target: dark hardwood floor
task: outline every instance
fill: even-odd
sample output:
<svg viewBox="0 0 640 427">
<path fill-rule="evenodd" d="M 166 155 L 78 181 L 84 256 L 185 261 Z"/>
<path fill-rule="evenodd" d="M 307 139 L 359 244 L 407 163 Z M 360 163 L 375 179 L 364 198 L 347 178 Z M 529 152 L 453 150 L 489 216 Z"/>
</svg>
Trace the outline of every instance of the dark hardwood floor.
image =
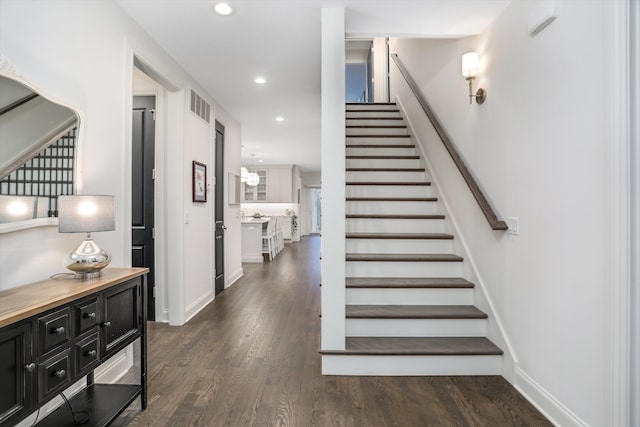
<svg viewBox="0 0 640 427">
<path fill-rule="evenodd" d="M 243 264 L 245 276 L 230 288 L 219 294 L 213 302 L 183 327 L 174 327 L 158 323 L 149 323 L 149 405 L 142 413 L 137 402 L 112 425 L 119 426 L 455 426 L 551 426 L 549 422 L 502 377 L 341 377 L 321 375 L 320 338 L 320 248 L 320 237 L 302 238 L 300 243 L 289 245 L 273 262 L 262 264 Z"/>
</svg>

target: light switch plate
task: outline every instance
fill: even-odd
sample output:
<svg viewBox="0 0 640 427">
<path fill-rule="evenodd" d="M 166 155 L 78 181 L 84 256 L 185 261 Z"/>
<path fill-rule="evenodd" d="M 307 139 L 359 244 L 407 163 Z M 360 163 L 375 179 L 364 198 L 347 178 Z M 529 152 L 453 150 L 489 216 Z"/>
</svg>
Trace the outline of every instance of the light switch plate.
<svg viewBox="0 0 640 427">
<path fill-rule="evenodd" d="M 509 227 L 507 231 L 509 234 L 517 235 L 521 234 L 519 232 L 519 218 L 515 217 L 509 217 L 507 221 L 508 227 Z"/>
</svg>

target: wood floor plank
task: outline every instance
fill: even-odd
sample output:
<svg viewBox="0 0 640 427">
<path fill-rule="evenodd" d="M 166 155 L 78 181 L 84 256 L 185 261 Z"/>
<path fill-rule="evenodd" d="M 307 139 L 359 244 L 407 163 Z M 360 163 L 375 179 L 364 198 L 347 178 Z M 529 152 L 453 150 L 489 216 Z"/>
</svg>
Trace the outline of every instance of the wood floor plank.
<svg viewBox="0 0 640 427">
<path fill-rule="evenodd" d="M 244 277 L 224 292 L 181 328 L 150 322 L 148 329 L 149 404 L 145 411 L 140 411 L 138 400 L 111 425 L 118 427 L 127 426 L 318 426 L 477 426 L 551 426 L 549 422 L 510 385 L 501 377 L 341 377 L 321 375 L 320 334 L 320 261 L 320 237 L 302 238 L 300 243 L 290 245 L 272 262 L 261 264 L 244 264 Z"/>
</svg>

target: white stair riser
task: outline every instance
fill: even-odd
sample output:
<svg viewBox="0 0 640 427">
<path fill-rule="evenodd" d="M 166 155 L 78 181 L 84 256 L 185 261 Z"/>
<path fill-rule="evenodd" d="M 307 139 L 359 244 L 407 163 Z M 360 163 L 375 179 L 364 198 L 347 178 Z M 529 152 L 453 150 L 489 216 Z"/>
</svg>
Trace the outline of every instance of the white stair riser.
<svg viewBox="0 0 640 427">
<path fill-rule="evenodd" d="M 381 159 L 346 159 L 346 167 L 349 168 L 418 168 L 423 167 L 419 159 L 394 159 L 385 158 Z"/>
<path fill-rule="evenodd" d="M 346 127 L 346 136 L 355 135 L 407 135 L 409 130 L 405 127 L 400 128 L 390 127 L 361 128 L 352 128 Z"/>
<path fill-rule="evenodd" d="M 402 118 L 402 117 L 399 111 L 387 110 L 389 111 L 346 111 L 346 118 L 375 118 L 382 117 L 386 118 L 390 117 L 397 118 Z M 350 119 L 346 122 L 349 123 Z"/>
<path fill-rule="evenodd" d="M 350 136 L 346 135 L 346 145 L 354 144 L 359 145 L 373 145 L 371 146 L 380 145 L 406 145 L 412 142 L 412 138 L 404 137 L 376 137 L 372 136 L 356 137 Z"/>
<path fill-rule="evenodd" d="M 346 319 L 346 335 L 350 337 L 480 337 L 486 334 L 486 319 Z"/>
<path fill-rule="evenodd" d="M 437 202 L 400 202 L 378 201 L 347 201 L 346 214 L 413 214 L 417 215 L 422 214 L 436 214 Z"/>
<path fill-rule="evenodd" d="M 438 219 L 362 219 L 346 218 L 346 232 L 363 232 L 372 233 L 376 232 L 383 233 L 419 233 L 444 232 L 444 220 Z"/>
<path fill-rule="evenodd" d="M 462 271 L 462 267 L 461 262 L 392 262 L 386 261 L 382 262 L 366 261 L 346 261 L 346 277 L 447 277 L 452 278 L 457 277 L 461 277 Z"/>
<path fill-rule="evenodd" d="M 431 197 L 432 195 L 431 186 L 409 186 L 387 185 L 380 186 L 370 185 L 346 185 L 346 196 L 349 197 Z"/>
<path fill-rule="evenodd" d="M 346 152 L 347 156 L 385 156 L 383 155 L 392 156 L 412 156 L 417 154 L 415 148 L 379 148 L 374 147 L 374 148 L 369 147 L 365 148 L 351 148 L 347 147 Z"/>
<path fill-rule="evenodd" d="M 362 103 L 355 104 L 346 104 L 346 111 L 357 110 L 383 110 L 398 111 L 398 106 L 394 104 L 384 104 Z"/>
<path fill-rule="evenodd" d="M 346 253 L 373 254 L 429 254 L 452 253 L 453 249 L 453 245 L 452 240 L 435 239 L 354 239 L 346 239 Z"/>
<path fill-rule="evenodd" d="M 469 305 L 473 304 L 473 288 L 402 288 L 398 289 L 388 288 L 346 288 L 346 305 Z"/>
<path fill-rule="evenodd" d="M 378 117 L 364 118 L 349 118 L 345 121 L 347 126 L 369 126 L 392 125 L 406 125 L 402 119 L 403 118 L 393 119 L 386 118 L 382 119 L 377 118 L 382 116 L 376 116 Z"/>
<path fill-rule="evenodd" d="M 417 172 L 393 171 L 376 172 L 372 171 L 346 171 L 346 181 L 349 182 L 355 181 L 356 182 L 397 182 L 401 181 L 420 182 L 427 182 L 425 171 Z"/>
<path fill-rule="evenodd" d="M 442 376 L 475 375 L 502 375 L 502 356 L 372 356 L 322 355 L 322 375 L 387 376 Z"/>
</svg>

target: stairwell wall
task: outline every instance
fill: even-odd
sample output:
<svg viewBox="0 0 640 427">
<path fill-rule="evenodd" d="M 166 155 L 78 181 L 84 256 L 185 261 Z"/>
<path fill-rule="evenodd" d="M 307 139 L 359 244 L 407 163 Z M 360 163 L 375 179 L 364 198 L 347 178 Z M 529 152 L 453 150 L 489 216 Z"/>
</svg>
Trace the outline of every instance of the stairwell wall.
<svg viewBox="0 0 640 427">
<path fill-rule="evenodd" d="M 607 203 L 613 184 L 609 159 L 607 111 L 607 1 L 558 2 L 560 14 L 555 21 L 535 37 L 527 35 L 527 19 L 534 2 L 513 2 L 482 35 L 458 40 L 392 40 L 391 52 L 396 52 L 418 84 L 500 215 L 520 218 L 520 235 L 492 231 L 441 143 L 422 127 L 419 136 L 450 209 L 480 280 L 511 345 L 517 363 L 503 374 L 558 425 L 608 425 L 611 418 L 609 373 L 611 346 L 609 334 L 611 325 L 611 209 Z M 489 95 L 484 105 L 468 104 L 468 86 L 460 71 L 462 53 L 475 49 L 481 56 L 481 70 L 473 88 L 485 87 Z M 399 73 L 392 72 L 392 94 L 405 108 L 412 124 L 427 119 L 417 104 L 395 89 L 401 85 Z"/>
</svg>

